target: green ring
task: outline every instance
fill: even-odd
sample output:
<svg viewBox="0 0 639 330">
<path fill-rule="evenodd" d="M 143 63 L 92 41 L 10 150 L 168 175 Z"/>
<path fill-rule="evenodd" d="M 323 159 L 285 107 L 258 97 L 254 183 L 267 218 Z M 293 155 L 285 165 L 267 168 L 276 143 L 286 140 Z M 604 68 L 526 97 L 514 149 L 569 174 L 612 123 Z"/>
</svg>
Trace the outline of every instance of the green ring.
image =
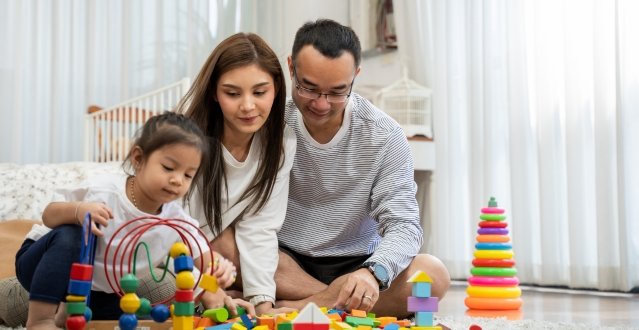
<svg viewBox="0 0 639 330">
<path fill-rule="evenodd" d="M 506 216 L 502 214 L 481 214 L 480 217 L 481 220 L 494 221 L 501 221 L 507 218 L 506 217 Z"/>
<path fill-rule="evenodd" d="M 516 268 L 511 268 L 489 267 L 472 267 L 471 270 L 471 275 L 482 276 L 508 277 L 515 276 L 517 272 Z"/>
</svg>

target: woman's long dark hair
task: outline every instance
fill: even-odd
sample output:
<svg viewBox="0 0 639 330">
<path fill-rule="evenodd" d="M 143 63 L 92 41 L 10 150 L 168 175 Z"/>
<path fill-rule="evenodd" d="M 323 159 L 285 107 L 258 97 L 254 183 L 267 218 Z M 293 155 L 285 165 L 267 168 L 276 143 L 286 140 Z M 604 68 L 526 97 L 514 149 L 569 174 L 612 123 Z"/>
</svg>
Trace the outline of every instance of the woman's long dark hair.
<svg viewBox="0 0 639 330">
<path fill-rule="evenodd" d="M 249 205 L 234 221 L 241 219 L 248 212 L 258 212 L 266 203 L 270 197 L 283 159 L 284 110 L 286 99 L 285 79 L 279 60 L 274 52 L 260 36 L 250 33 L 238 33 L 222 41 L 209 56 L 190 89 L 178 106 L 178 110 L 194 120 L 209 139 L 210 159 L 202 170 L 202 179 L 197 182 L 206 220 L 213 233 L 220 234 L 222 227 L 222 194 L 228 194 L 221 140 L 223 135 L 223 114 L 215 96 L 219 79 L 224 73 L 239 67 L 255 64 L 272 76 L 275 87 L 275 96 L 271 111 L 265 123 L 256 134 L 260 134 L 261 152 L 257 173 L 247 190 L 243 192 L 238 202 L 251 198 Z"/>
</svg>

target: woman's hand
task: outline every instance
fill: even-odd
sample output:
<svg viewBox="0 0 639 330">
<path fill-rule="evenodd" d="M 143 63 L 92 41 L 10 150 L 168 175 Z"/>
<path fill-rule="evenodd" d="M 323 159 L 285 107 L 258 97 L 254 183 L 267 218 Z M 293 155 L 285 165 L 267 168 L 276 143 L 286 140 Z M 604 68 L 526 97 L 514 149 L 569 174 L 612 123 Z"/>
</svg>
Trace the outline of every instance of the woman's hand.
<svg viewBox="0 0 639 330">
<path fill-rule="evenodd" d="M 235 265 L 227 259 L 226 259 L 219 254 L 215 252 L 214 255 L 214 265 L 213 274 L 217 279 L 218 286 L 224 289 L 229 287 L 234 283 L 236 279 L 237 273 Z"/>
</svg>

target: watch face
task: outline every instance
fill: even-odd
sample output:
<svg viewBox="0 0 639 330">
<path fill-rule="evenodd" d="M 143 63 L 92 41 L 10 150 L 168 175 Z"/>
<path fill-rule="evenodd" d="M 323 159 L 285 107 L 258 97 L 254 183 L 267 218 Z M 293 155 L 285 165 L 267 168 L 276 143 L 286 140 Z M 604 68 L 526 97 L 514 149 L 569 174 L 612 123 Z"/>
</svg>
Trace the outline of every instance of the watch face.
<svg viewBox="0 0 639 330">
<path fill-rule="evenodd" d="M 380 281 L 385 282 L 388 280 L 389 276 L 388 277 L 388 273 L 385 268 L 385 267 L 379 264 L 376 264 L 374 267 L 374 271 L 375 275 Z"/>
</svg>

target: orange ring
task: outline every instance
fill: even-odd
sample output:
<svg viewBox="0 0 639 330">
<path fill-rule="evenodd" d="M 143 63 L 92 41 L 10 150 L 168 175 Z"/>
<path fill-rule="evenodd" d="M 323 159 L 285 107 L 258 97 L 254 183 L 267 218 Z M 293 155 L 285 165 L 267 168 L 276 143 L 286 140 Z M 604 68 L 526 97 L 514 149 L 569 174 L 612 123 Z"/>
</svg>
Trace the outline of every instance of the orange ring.
<svg viewBox="0 0 639 330">
<path fill-rule="evenodd" d="M 465 304 L 468 308 L 472 309 L 483 310 L 512 310 L 519 309 L 523 302 L 521 298 L 500 299 L 498 298 L 489 298 L 467 297 L 465 300 Z"/>
<path fill-rule="evenodd" d="M 507 235 L 477 235 L 476 238 L 477 242 L 509 242 L 510 240 L 509 236 Z"/>
</svg>

